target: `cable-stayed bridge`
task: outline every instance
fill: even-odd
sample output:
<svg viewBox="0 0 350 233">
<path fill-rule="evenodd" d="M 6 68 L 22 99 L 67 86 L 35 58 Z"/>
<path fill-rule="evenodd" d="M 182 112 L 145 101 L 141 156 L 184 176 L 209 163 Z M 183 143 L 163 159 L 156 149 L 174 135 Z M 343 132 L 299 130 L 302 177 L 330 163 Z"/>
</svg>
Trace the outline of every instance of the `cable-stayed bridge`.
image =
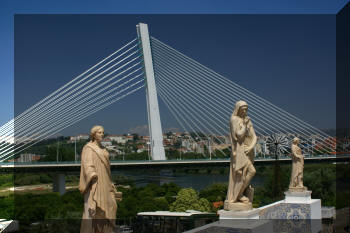
<svg viewBox="0 0 350 233">
<path fill-rule="evenodd" d="M 163 143 L 161 121 L 158 105 L 158 96 L 163 101 L 184 132 L 191 132 L 191 141 L 195 144 L 206 144 L 208 148 L 215 148 L 219 153 L 226 154 L 223 150 L 227 144 L 225 138 L 229 133 L 228 121 L 236 101 L 245 100 L 249 106 L 249 113 L 258 137 L 265 138 L 274 134 L 284 135 L 290 140 L 297 135 L 302 141 L 301 147 L 306 154 L 324 154 L 332 156 L 335 152 L 335 139 L 329 135 L 269 102 L 225 77 L 206 67 L 163 42 L 149 35 L 147 25 L 139 24 L 137 28 L 138 37 L 126 43 L 120 48 L 81 74 L 2 126 L 0 130 L 0 162 L 5 161 L 19 154 L 39 142 L 55 135 L 66 128 L 121 100 L 126 101 L 128 96 L 144 88 L 146 88 L 147 110 L 149 125 L 151 152 L 152 158 L 156 160 L 162 160 L 166 159 Z"/>
</svg>

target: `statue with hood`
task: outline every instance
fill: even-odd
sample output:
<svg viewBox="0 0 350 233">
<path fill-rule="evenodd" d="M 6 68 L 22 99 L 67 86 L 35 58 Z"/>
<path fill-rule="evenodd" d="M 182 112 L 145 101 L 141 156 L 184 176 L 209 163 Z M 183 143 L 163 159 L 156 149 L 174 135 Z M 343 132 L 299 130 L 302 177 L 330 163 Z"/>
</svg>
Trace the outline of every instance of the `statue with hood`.
<svg viewBox="0 0 350 233">
<path fill-rule="evenodd" d="M 256 172 L 256 171 L 253 165 L 255 154 L 254 149 L 257 139 L 251 120 L 247 115 L 248 106 L 246 102 L 241 100 L 236 102 L 235 107 L 230 119 L 230 136 L 232 147 L 230 159 L 230 169 L 228 190 L 226 199 L 224 205 L 224 210 L 232 210 L 239 211 L 252 209 L 252 205 L 254 189 L 251 187 L 250 182 Z"/>
<path fill-rule="evenodd" d="M 86 144 L 82 150 L 81 169 L 79 187 L 80 192 L 84 195 L 84 209 L 80 232 L 83 233 L 114 233 L 116 229 L 115 221 L 116 219 L 117 205 L 116 201 L 121 201 L 122 193 L 117 191 L 112 181 L 110 168 L 109 153 L 101 144 L 101 142 L 104 136 L 104 128 L 101 126 L 94 126 L 90 132 L 91 141 Z"/>
</svg>

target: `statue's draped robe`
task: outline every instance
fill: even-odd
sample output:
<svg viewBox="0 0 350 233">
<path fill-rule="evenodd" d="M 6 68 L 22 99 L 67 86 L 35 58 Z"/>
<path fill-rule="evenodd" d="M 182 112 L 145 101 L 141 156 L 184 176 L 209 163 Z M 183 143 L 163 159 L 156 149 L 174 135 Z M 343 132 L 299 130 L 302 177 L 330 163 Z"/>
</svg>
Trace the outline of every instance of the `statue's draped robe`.
<svg viewBox="0 0 350 233">
<path fill-rule="evenodd" d="M 293 188 L 294 187 L 303 187 L 302 181 L 303 177 L 304 159 L 300 147 L 294 144 L 293 143 L 291 148 L 292 150 L 292 171 L 291 176 L 290 183 L 289 187 Z"/>
<path fill-rule="evenodd" d="M 254 161 L 254 150 L 251 151 L 246 155 L 244 151 L 244 145 L 251 146 L 255 133 L 251 121 L 248 124 L 246 128 L 243 123 L 243 119 L 233 114 L 230 119 L 230 137 L 232 146 L 232 150 L 230 158 L 230 169 L 229 182 L 227 196 L 226 201 L 232 203 L 237 202 L 244 192 L 245 179 L 247 175 L 247 169 Z"/>
<path fill-rule="evenodd" d="M 91 142 L 90 142 L 84 146 L 81 159 L 81 170 L 79 188 L 80 192 L 84 195 L 84 207 L 83 218 L 81 226 L 81 233 L 98 233 L 96 232 L 110 233 L 114 232 L 117 206 L 115 198 L 116 189 L 111 180 L 111 175 L 109 158 L 109 154 L 107 150 L 103 149 Z M 97 176 L 97 182 L 92 182 L 93 176 Z"/>
</svg>

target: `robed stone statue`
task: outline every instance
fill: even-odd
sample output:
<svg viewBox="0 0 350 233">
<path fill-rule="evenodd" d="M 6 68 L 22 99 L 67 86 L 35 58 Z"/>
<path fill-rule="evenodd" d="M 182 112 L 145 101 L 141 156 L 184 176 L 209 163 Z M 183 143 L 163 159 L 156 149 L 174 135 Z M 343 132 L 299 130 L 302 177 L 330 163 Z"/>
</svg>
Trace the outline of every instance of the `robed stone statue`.
<svg viewBox="0 0 350 233">
<path fill-rule="evenodd" d="M 101 142 L 104 136 L 104 130 L 102 126 L 94 126 L 90 132 L 91 141 L 86 144 L 82 150 L 80 179 L 79 188 L 80 192 L 84 195 L 84 209 L 80 233 L 114 233 L 116 229 L 115 221 L 116 217 L 117 205 L 116 201 L 121 199 L 121 193 L 117 191 L 112 181 L 110 168 L 109 153 L 101 144 Z"/>
<path fill-rule="evenodd" d="M 299 138 L 295 137 L 292 142 L 291 148 L 292 162 L 292 169 L 290 182 L 289 186 L 289 190 L 293 192 L 297 191 L 298 192 L 307 190 L 307 189 L 303 184 L 303 177 L 304 161 L 304 157 L 300 148 L 298 145 L 300 142 Z"/>
<path fill-rule="evenodd" d="M 228 190 L 226 199 L 224 205 L 224 210 L 234 210 L 239 211 L 252 209 L 252 205 L 254 190 L 249 184 L 256 172 L 256 171 L 253 165 L 255 154 L 254 149 L 257 139 L 251 120 L 247 115 L 248 106 L 245 101 L 238 101 L 235 106 L 233 113 L 230 119 L 230 137 L 232 146 L 232 150 L 230 158 L 230 170 Z"/>
</svg>

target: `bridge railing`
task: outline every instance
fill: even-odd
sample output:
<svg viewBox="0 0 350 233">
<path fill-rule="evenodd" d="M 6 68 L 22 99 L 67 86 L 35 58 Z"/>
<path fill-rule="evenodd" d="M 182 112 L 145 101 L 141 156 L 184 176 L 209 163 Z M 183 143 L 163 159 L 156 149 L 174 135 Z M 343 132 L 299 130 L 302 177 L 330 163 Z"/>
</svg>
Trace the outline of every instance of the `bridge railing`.
<svg viewBox="0 0 350 233">
<path fill-rule="evenodd" d="M 150 164 L 167 163 L 186 162 L 190 163 L 203 162 L 229 162 L 230 160 L 229 158 L 195 159 L 181 159 L 163 160 L 112 160 L 109 162 L 113 165 L 114 164 Z M 55 161 L 49 162 L 44 162 L 0 162 L 0 167 L 10 166 L 14 166 L 19 165 L 19 166 L 26 165 L 40 166 L 51 165 L 73 165 L 80 166 L 81 162 L 79 161 L 61 161 L 57 162 Z M 305 156 L 305 160 L 330 159 L 340 158 L 344 159 L 350 159 L 350 154 L 345 154 L 334 156 L 336 155 L 328 155 L 324 155 L 310 156 L 309 155 Z M 262 158 L 256 158 L 255 160 L 256 162 L 261 161 L 274 161 L 276 157 L 272 156 Z M 291 160 L 290 156 L 280 156 L 277 160 L 286 161 Z"/>
</svg>

